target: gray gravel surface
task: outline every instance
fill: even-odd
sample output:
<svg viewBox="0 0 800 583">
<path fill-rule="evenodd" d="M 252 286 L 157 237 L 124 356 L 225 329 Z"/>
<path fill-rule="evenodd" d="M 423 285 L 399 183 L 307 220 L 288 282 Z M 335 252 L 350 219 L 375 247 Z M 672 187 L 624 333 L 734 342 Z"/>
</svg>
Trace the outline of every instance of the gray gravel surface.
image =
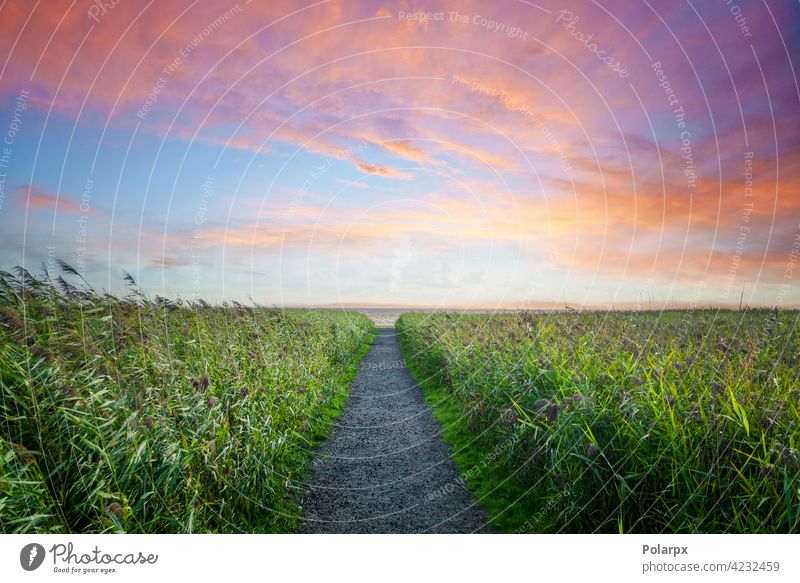
<svg viewBox="0 0 800 583">
<path fill-rule="evenodd" d="M 333 429 L 330 439 L 319 447 L 312 465 L 311 482 L 302 503 L 307 514 L 301 531 L 311 533 L 459 533 L 488 532 L 484 515 L 462 483 L 448 449 L 439 436 L 440 426 L 424 403 L 422 393 L 405 367 L 395 329 L 378 329 L 376 339 L 364 359 L 352 386 L 345 409 Z"/>
</svg>

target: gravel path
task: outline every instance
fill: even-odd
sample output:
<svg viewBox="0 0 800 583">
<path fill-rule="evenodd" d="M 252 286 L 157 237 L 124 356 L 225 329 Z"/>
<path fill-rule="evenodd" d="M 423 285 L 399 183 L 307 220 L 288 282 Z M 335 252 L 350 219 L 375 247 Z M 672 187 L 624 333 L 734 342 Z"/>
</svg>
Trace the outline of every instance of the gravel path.
<svg viewBox="0 0 800 583">
<path fill-rule="evenodd" d="M 310 488 L 304 499 L 306 518 L 301 531 L 312 533 L 457 533 L 487 532 L 484 515 L 463 485 L 446 446 L 439 437 L 440 426 L 424 403 L 422 393 L 405 367 L 395 329 L 378 329 L 376 339 L 364 359 L 352 386 L 344 412 L 338 420 L 329 440 L 318 449 L 312 468 Z"/>
</svg>

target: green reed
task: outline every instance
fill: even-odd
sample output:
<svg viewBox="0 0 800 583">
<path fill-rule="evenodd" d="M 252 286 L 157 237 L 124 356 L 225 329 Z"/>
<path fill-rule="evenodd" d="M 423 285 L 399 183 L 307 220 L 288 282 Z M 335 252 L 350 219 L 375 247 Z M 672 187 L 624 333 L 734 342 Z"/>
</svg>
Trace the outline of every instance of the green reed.
<svg viewBox="0 0 800 583">
<path fill-rule="evenodd" d="M 215 308 L 205 303 L 145 298 L 129 275 L 130 293 L 121 298 L 93 291 L 70 266 L 62 264 L 63 277 L 34 276 L 22 269 L 0 275 L 0 532 L 257 532 L 292 531 L 302 513 L 298 502 L 311 452 L 341 408 L 359 360 L 371 340 L 374 327 L 365 316 L 351 312 L 282 310 L 227 304 Z"/>
<path fill-rule="evenodd" d="M 404 314 L 398 324 L 406 357 L 441 422 L 465 480 L 500 529 L 515 532 L 797 532 L 800 528 L 800 341 L 797 312 L 773 310 L 696 310 L 667 312 L 482 315 L 436 314 Z"/>
</svg>

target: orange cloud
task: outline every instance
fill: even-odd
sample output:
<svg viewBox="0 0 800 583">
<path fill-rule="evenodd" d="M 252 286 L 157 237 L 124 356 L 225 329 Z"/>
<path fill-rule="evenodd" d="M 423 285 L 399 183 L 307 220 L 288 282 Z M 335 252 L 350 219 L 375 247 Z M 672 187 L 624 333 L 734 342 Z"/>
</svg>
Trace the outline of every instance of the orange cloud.
<svg viewBox="0 0 800 583">
<path fill-rule="evenodd" d="M 321 240 L 368 244 L 412 231 L 438 237 L 521 242 L 531 249 L 548 237 L 559 244 L 566 260 L 616 273 L 627 266 L 645 273 L 685 268 L 701 273 L 707 263 L 723 270 L 727 252 L 719 251 L 721 241 L 729 245 L 744 222 L 752 231 L 738 269 L 760 271 L 765 250 L 768 264 L 780 255 L 766 239 L 791 233 L 800 210 L 800 150 L 795 136 L 800 116 L 793 66 L 777 34 L 793 19 L 794 8 L 777 6 L 768 11 L 754 6 L 747 19 L 763 40 L 750 49 L 724 10 L 713 16 L 713 43 L 699 20 L 621 1 L 573 3 L 580 28 L 632 73 L 622 80 L 555 21 L 558 10 L 521 3 L 459 2 L 459 12 L 519 27 L 528 37 L 513 38 L 474 24 L 400 22 L 397 12 L 409 10 L 408 2 L 324 2 L 301 6 L 291 0 L 245 3 L 164 1 L 151 5 L 122 1 L 96 19 L 88 18 L 92 1 L 37 3 L 8 0 L 1 6 L 0 45 L 8 59 L 1 90 L 9 97 L 22 86 L 32 88 L 31 106 L 71 118 L 90 115 L 113 130 L 140 124 L 140 131 L 185 141 L 193 139 L 277 158 L 287 144 L 321 156 L 337 156 L 352 144 L 372 144 L 394 159 L 375 164 L 349 154 L 346 161 L 365 174 L 404 181 L 401 186 L 422 201 L 416 209 L 381 210 L 353 223 L 357 209 L 339 213 L 319 208 L 288 216 L 268 213 L 270 232 L 257 225 L 204 231 L 201 245 L 272 248 Z M 659 58 L 686 112 L 697 181 L 688 190 L 681 131 L 650 63 Z M 417 188 L 430 169 L 457 178 L 496 177 L 487 187 L 440 197 Z M 62 194 L 27 185 L 18 199 L 29 208 L 79 212 L 79 203 Z M 744 197 L 740 165 L 745 149 L 754 150 L 752 210 Z M 688 41 L 678 50 L 660 15 Z M 431 0 L 425 11 L 451 10 L 447 1 Z M 424 172 L 403 171 L 403 160 L 420 165 Z M 694 247 L 681 260 L 680 243 Z M 160 266 L 174 266 L 174 258 L 161 258 Z M 787 36 L 790 52 L 798 41 Z M 365 188 L 364 180 L 346 184 Z"/>
<path fill-rule="evenodd" d="M 407 141 L 387 141 L 380 144 L 386 151 L 403 158 L 419 162 L 426 162 L 430 159 L 424 151 L 412 145 Z"/>
<path fill-rule="evenodd" d="M 358 159 L 355 160 L 357 168 L 366 174 L 370 174 L 407 180 L 411 178 L 410 174 L 401 171 L 390 167 L 377 164 L 371 164 Z"/>
<path fill-rule="evenodd" d="M 34 211 L 39 210 L 47 210 L 54 209 L 59 212 L 73 214 L 89 214 L 95 212 L 88 208 L 82 209 L 80 203 L 61 193 L 52 193 L 41 187 L 33 185 L 25 185 L 14 188 L 14 191 L 20 204 L 26 206 L 28 210 Z"/>
</svg>

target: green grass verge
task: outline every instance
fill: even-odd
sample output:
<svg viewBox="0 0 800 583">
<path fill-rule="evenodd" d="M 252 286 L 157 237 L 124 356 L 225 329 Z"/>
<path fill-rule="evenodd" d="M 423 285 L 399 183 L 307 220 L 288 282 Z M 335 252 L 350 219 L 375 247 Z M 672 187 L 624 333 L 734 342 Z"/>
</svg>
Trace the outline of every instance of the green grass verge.
<svg viewBox="0 0 800 583">
<path fill-rule="evenodd" d="M 401 335 L 400 341 L 406 366 L 415 382 L 421 387 L 426 405 L 431 409 L 434 417 L 441 425 L 441 437 L 450 448 L 452 458 L 465 484 L 484 511 L 489 522 L 495 530 L 510 533 L 519 531 L 532 516 L 536 518 L 539 501 L 532 496 L 525 485 L 507 475 L 509 471 L 504 464 L 496 459 L 498 454 L 491 453 L 495 447 L 486 436 L 470 428 L 464 419 L 463 408 L 433 377 L 423 372 L 411 356 L 412 350 L 407 339 Z"/>
<path fill-rule="evenodd" d="M 350 362 L 342 367 L 335 380 L 334 395 L 327 405 L 318 410 L 316 417 L 318 422 L 309 434 L 308 448 L 304 450 L 305 455 L 298 461 L 303 467 L 298 481 L 308 483 L 310 468 L 314 455 L 314 449 L 330 437 L 330 431 L 334 421 L 341 415 L 346 405 L 352 383 L 359 371 L 359 365 L 368 352 L 377 335 L 373 332 L 366 337 L 361 346 L 354 354 Z M 302 512 L 299 506 L 299 499 L 305 492 L 301 489 L 293 496 L 291 506 L 283 512 L 294 517 L 285 527 L 287 532 L 297 532 L 302 523 L 299 519 Z"/>
<path fill-rule="evenodd" d="M 372 345 L 376 337 L 375 333 L 371 331 L 365 338 L 359 349 L 354 353 L 350 362 L 342 367 L 336 378 L 334 396 L 328 405 L 322 408 L 317 416 L 320 422 L 310 435 L 312 446 L 316 447 L 328 439 L 331 426 L 344 410 L 352 383 L 358 373 L 360 364 Z"/>
</svg>

